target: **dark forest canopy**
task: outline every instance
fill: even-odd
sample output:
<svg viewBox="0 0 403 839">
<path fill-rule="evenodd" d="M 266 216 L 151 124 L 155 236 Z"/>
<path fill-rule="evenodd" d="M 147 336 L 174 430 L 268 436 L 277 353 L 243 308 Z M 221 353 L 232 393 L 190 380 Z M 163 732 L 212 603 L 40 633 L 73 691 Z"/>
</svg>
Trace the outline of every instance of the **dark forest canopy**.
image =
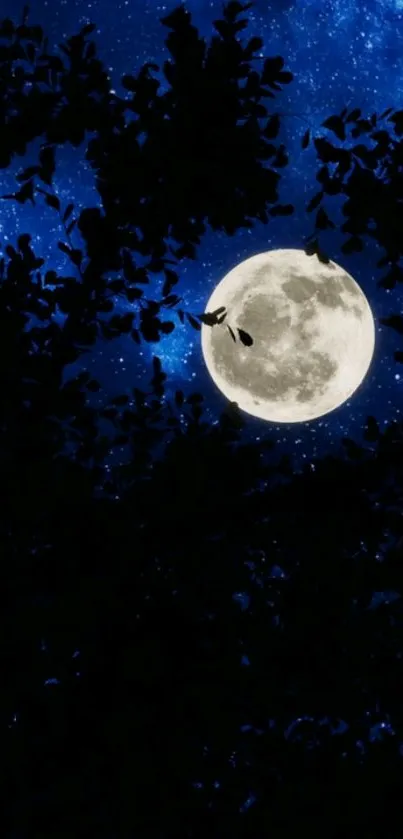
<svg viewBox="0 0 403 839">
<path fill-rule="evenodd" d="M 178 261 L 195 257 L 207 224 L 228 234 L 295 209 L 279 202 L 280 174 L 290 161 L 284 145 L 277 142 L 281 123 L 275 94 L 294 80 L 281 56 L 255 60 L 264 40 L 246 37 L 248 3 L 226 4 L 209 45 L 201 38 L 183 6 L 162 19 L 171 58 L 162 66 L 170 90 L 159 96 L 154 64 L 122 78 L 128 100 L 112 94 L 88 26 L 59 46 L 64 57 L 51 55 L 42 27 L 28 23 L 28 7 L 21 23 L 3 20 L 0 26 L 0 168 L 5 169 L 38 137 L 44 138 L 37 164 L 20 173 L 16 191 L 3 200 L 49 204 L 64 224 L 65 238 L 56 244 L 71 260 L 71 275 L 59 276 L 36 257 L 26 233 L 0 259 L 0 453 L 3 485 L 1 513 L 0 716 L 4 838 L 95 836 L 99 839 L 288 836 L 297 828 L 325 837 L 385 834 L 385 813 L 394 815 L 396 836 L 402 832 L 400 793 L 403 776 L 403 693 L 402 594 L 403 426 L 393 421 L 382 432 L 375 417 L 368 417 L 361 446 L 345 438 L 346 458 L 325 458 L 296 476 L 289 460 L 276 458 L 274 443 L 242 443 L 242 417 L 230 404 L 214 428 L 203 420 L 203 394 L 163 401 L 166 377 L 157 354 L 160 337 L 186 325 L 196 329 L 223 314 L 186 312 L 181 306 Z M 344 194 L 343 252 L 361 251 L 370 236 L 384 248 L 382 286 L 391 290 L 402 280 L 403 112 L 392 108 L 369 116 L 354 107 L 324 120 L 324 136 L 302 133 L 302 148 L 314 143 L 319 169 L 306 212 L 315 213 L 312 235 L 302 244 L 313 259 L 327 260 L 320 234 L 331 226 L 331 196 Z M 123 334 L 132 336 L 134 352 L 143 341 L 156 345 L 149 393 L 137 389 L 92 409 L 87 396 L 101 388 L 87 370 L 63 384 L 63 371 L 101 338 L 110 341 Z M 53 184 L 58 146 L 84 142 L 103 209 L 63 206 Z M 106 472 L 106 452 L 123 442 L 132 448 L 129 465 Z M 166 275 L 160 300 L 146 297 L 151 276 Z M 114 313 L 114 295 L 138 307 L 125 315 Z M 403 319 L 398 313 L 382 321 L 402 335 Z M 100 432 L 100 419 L 110 422 L 112 438 Z M 163 454 L 156 460 L 155 445 L 163 443 Z"/>
</svg>

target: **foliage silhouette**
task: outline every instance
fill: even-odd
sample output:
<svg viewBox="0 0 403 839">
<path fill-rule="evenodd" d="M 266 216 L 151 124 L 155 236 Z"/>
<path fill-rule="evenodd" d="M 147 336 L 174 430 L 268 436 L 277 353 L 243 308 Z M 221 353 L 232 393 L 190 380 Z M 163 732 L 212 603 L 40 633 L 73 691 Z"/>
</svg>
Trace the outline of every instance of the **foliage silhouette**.
<svg viewBox="0 0 403 839">
<path fill-rule="evenodd" d="M 398 139 L 403 136 L 403 111 L 388 108 L 379 115 L 375 113 L 369 118 L 362 118 L 361 108 L 355 108 L 349 113 L 346 109 L 324 121 L 322 125 L 334 134 L 343 143 L 343 147 L 335 146 L 323 137 L 314 138 L 314 143 L 319 160 L 324 164 L 316 176 L 323 188 L 308 202 L 307 211 L 317 210 L 314 233 L 308 238 L 307 253 L 320 255 L 319 242 L 316 231 L 336 227 L 323 208 L 319 206 L 326 195 L 343 194 L 347 196 L 342 212 L 348 218 L 341 228 L 342 232 L 350 234 L 350 238 L 341 247 L 345 254 L 363 251 L 364 245 L 363 236 L 367 235 L 378 242 L 387 253 L 377 262 L 377 267 L 388 266 L 388 271 L 378 283 L 380 287 L 390 290 L 403 280 L 403 269 L 400 264 L 403 254 L 401 234 L 403 220 L 402 209 L 402 181 L 403 143 L 390 135 L 385 123 L 392 123 L 394 133 Z M 365 134 L 373 143 L 369 147 L 360 142 L 347 146 L 348 130 L 353 141 Z M 395 329 L 400 316 L 393 315 L 381 322 Z M 301 147 L 308 148 L 309 136 L 305 134 Z M 403 359 L 399 350 L 395 355 L 396 362 Z M 334 167 L 331 172 L 329 165 Z"/>
<path fill-rule="evenodd" d="M 112 94 L 87 26 L 60 47 L 67 61 L 50 54 L 41 27 L 28 25 L 27 7 L 20 25 L 4 19 L 0 31 L 0 166 L 5 169 L 38 136 L 45 137 L 38 163 L 16 177 L 21 189 L 4 200 L 44 200 L 59 216 L 66 238 L 57 244 L 73 263 L 71 277 L 46 270 L 23 233 L 0 261 L 0 338 L 2 507 L 0 516 L 2 689 L 0 699 L 3 835 L 8 838 L 69 836 L 126 837 L 285 837 L 302 824 L 317 836 L 356 835 L 361 828 L 383 836 L 389 807 L 400 836 L 403 726 L 402 577 L 403 423 L 391 422 L 382 431 L 375 417 L 367 417 L 362 446 L 345 437 L 345 456 L 324 458 L 296 473 L 289 458 L 274 459 L 274 442 L 243 443 L 243 419 L 237 405 L 230 402 L 215 426 L 203 419 L 203 394 L 165 396 L 166 375 L 156 354 L 149 388 L 106 399 L 100 409 L 89 407 L 88 396 L 101 388 L 85 368 L 74 378 L 63 381 L 66 365 L 79 360 L 96 341 L 129 334 L 135 344 L 155 343 L 179 325 L 163 319 L 165 308 L 196 329 L 224 322 L 232 338 L 252 347 L 253 336 L 227 323 L 223 309 L 197 315 L 178 308 L 179 259 L 194 258 L 207 224 L 228 234 L 294 209 L 278 203 L 279 171 L 288 161 L 284 146 L 275 144 L 281 119 L 262 104 L 293 79 L 280 56 L 264 59 L 262 73 L 250 68 L 264 42 L 254 37 L 244 47 L 237 37 L 248 23 L 238 17 L 253 4 L 227 4 L 208 49 L 182 6 L 163 19 L 171 59 L 163 67 L 171 89 L 161 97 L 149 63 L 136 76 L 123 77 L 130 101 Z M 335 148 L 324 138 L 315 138 L 322 192 L 308 210 L 317 209 L 325 194 L 346 193 L 350 249 L 368 232 L 385 248 L 393 277 L 400 282 L 400 144 L 378 129 L 378 120 L 347 109 L 324 125 L 345 143 L 351 125 L 353 139 L 368 131 L 377 144 L 374 150 Z M 94 171 L 103 209 L 64 207 L 54 186 L 57 146 L 81 143 L 93 131 L 85 154 Z M 131 451 L 127 465 L 107 469 L 109 451 L 126 442 Z M 161 300 L 144 297 L 151 273 L 165 276 Z M 305 246 L 312 257 L 326 260 L 316 231 Z M 136 306 L 124 315 L 114 312 L 115 294 Z M 324 208 L 319 208 L 314 231 L 333 225 Z M 387 109 L 395 135 L 402 135 L 401 113 Z M 394 315 L 383 322 L 401 334 L 401 317 Z M 111 435 L 101 433 L 101 419 L 110 425 Z M 85 247 L 72 242 L 78 229 Z M 133 252 L 150 261 L 138 266 Z M 126 110 L 137 118 L 126 123 Z"/>
</svg>

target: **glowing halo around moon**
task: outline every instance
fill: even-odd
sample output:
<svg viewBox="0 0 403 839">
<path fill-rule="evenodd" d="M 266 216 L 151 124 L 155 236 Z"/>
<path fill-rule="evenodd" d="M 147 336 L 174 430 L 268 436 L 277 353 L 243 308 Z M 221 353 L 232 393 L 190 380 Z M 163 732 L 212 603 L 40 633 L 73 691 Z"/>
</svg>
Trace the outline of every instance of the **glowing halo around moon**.
<svg viewBox="0 0 403 839">
<path fill-rule="evenodd" d="M 212 312 L 222 306 L 227 309 L 224 322 L 212 327 L 202 324 L 201 337 L 202 352 L 208 371 L 219 390 L 232 402 L 238 403 L 239 408 L 249 414 L 272 422 L 292 423 L 313 420 L 336 409 L 352 396 L 364 379 L 370 366 L 375 346 L 375 324 L 368 301 L 356 281 L 342 268 L 331 260 L 328 264 L 321 263 L 316 255 L 308 256 L 300 249 L 278 249 L 256 255 L 242 262 L 226 274 L 210 296 L 205 311 Z M 254 343 L 251 347 L 244 346 L 238 338 L 237 327 L 252 335 Z M 226 325 L 232 326 L 237 339 L 235 344 Z"/>
</svg>

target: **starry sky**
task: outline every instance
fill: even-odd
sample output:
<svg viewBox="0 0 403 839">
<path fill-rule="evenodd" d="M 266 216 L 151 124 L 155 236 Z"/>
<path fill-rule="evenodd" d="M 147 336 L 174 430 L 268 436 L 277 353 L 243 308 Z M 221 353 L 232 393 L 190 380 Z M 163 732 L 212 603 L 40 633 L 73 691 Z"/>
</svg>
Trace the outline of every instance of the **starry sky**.
<svg viewBox="0 0 403 839">
<path fill-rule="evenodd" d="M 254 254 L 276 248 L 302 248 L 304 238 L 313 232 L 314 214 L 306 214 L 306 205 L 317 191 L 315 175 L 319 168 L 314 147 L 302 152 L 301 138 L 309 126 L 313 134 L 327 135 L 320 123 L 345 107 L 360 107 L 364 115 L 398 106 L 403 92 L 403 0 L 364 0 L 358 4 L 348 0 L 274 0 L 257 0 L 247 14 L 251 24 L 241 34 L 242 43 L 257 34 L 265 40 L 261 56 L 282 55 L 295 80 L 272 100 L 265 100 L 266 106 L 285 114 L 278 142 L 284 142 L 291 161 L 280 173 L 279 203 L 292 203 L 296 209 L 292 217 L 275 217 L 266 225 L 257 221 L 253 230 L 243 230 L 231 237 L 207 229 L 195 260 L 182 259 L 177 268 L 180 280 L 174 291 L 183 298 L 182 306 L 192 312 L 203 312 L 214 287 L 231 268 Z M 363 288 L 374 314 L 376 329 L 375 355 L 366 378 L 353 397 L 336 411 L 310 422 L 290 425 L 270 423 L 245 415 L 244 440 L 275 439 L 277 453 L 290 453 L 296 466 L 324 455 L 342 453 L 341 438 L 346 435 L 360 443 L 366 417 L 372 413 L 382 425 L 401 416 L 403 369 L 392 357 L 399 344 L 398 334 L 380 324 L 379 319 L 402 310 L 402 291 L 377 289 L 377 282 L 386 271 L 375 266 L 383 251 L 372 241 L 366 242 L 363 253 L 344 256 L 339 248 L 346 237 L 337 230 L 326 232 L 321 242 L 329 256 L 349 272 Z M 119 0 L 113 4 L 108 0 L 24 0 L 30 5 L 29 24 L 40 24 L 49 39 L 49 51 L 62 56 L 57 46 L 92 21 L 97 27 L 90 37 L 96 43 L 98 56 L 110 75 L 111 90 L 124 99 L 129 96 L 119 81 L 124 74 L 137 73 L 147 60 L 162 66 L 169 55 L 164 43 L 169 31 L 158 21 L 179 5 L 179 0 Z M 146 389 L 152 376 L 151 357 L 158 354 L 168 378 L 166 398 L 177 389 L 202 392 L 205 398 L 205 418 L 214 424 L 227 403 L 224 396 L 218 392 L 204 365 L 199 333 L 175 319 L 176 330 L 157 344 L 136 345 L 129 336 L 98 345 L 81 360 L 104 387 L 94 398 L 100 406 L 106 398 L 129 391 L 134 386 Z M 47 260 L 43 268 L 71 276 L 73 266 L 56 246 L 64 234 L 56 213 L 38 196 L 35 206 L 8 201 L 1 202 L 0 227 L 0 253 L 23 232 L 30 233 L 35 254 Z M 101 206 L 93 174 L 84 157 L 89 135 L 78 149 L 68 145 L 56 151 L 55 189 L 64 207 L 73 201 L 76 215 L 86 206 Z M 214 32 L 212 21 L 223 16 L 220 0 L 189 0 L 185 5 L 192 15 L 192 21 L 208 43 Z M 41 138 L 28 147 L 26 157 L 14 159 L 12 167 L 0 173 L 2 196 L 17 189 L 16 174 L 37 161 Z M 20 24 L 24 1 L 2 0 L 0 18 L 9 17 Z M 337 227 L 344 219 L 340 210 L 344 196 L 329 197 L 324 205 Z M 152 276 L 148 295 L 161 288 L 160 278 Z M 161 81 L 160 94 L 169 89 L 162 72 L 154 74 Z M 76 247 L 84 246 L 78 229 L 71 234 Z M 66 371 L 68 378 L 77 371 L 74 365 Z"/>
</svg>

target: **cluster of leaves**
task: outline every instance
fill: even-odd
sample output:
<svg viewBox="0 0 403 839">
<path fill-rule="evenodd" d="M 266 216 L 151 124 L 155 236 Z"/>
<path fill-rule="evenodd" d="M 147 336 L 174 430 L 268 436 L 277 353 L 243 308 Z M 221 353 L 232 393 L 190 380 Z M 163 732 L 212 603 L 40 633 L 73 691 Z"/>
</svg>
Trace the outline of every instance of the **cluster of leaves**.
<svg viewBox="0 0 403 839">
<path fill-rule="evenodd" d="M 95 410 L 88 400 L 101 386 L 85 368 L 72 380 L 64 372 L 100 339 L 129 334 L 135 343 L 156 343 L 176 326 L 161 316 L 165 308 L 196 329 L 226 324 L 230 336 L 253 349 L 253 337 L 226 322 L 226 310 L 193 315 L 179 308 L 177 261 L 194 257 L 206 224 L 227 234 L 294 209 L 277 204 L 278 172 L 288 161 L 284 147 L 273 145 L 281 124 L 261 103 L 292 80 L 281 57 L 266 58 L 260 74 L 250 66 L 264 42 L 255 36 L 243 47 L 237 36 L 248 24 L 238 16 L 252 4 L 228 3 L 208 49 L 182 6 L 163 19 L 171 59 L 163 67 L 171 89 L 161 97 L 149 63 L 135 76 L 123 77 L 130 101 L 112 95 L 87 26 L 60 47 L 69 64 L 50 54 L 41 27 L 27 25 L 27 7 L 20 26 L 6 19 L 0 29 L 0 167 L 5 168 L 38 136 L 45 136 L 37 164 L 17 176 L 22 189 L 4 199 L 35 203 L 37 193 L 58 215 L 66 237 L 58 243 L 73 265 L 72 277 L 44 271 L 25 233 L 0 261 L 0 452 L 3 488 L 0 516 L 1 632 L 0 756 L 4 837 L 111 836 L 161 837 L 286 836 L 302 824 L 321 836 L 344 831 L 346 822 L 384 832 L 383 815 L 402 780 L 402 580 L 403 424 L 392 423 L 381 432 L 375 417 L 368 417 L 363 445 L 344 439 L 345 457 L 323 459 L 296 475 L 289 458 L 274 459 L 273 441 L 242 445 L 242 418 L 236 404 L 229 404 L 216 426 L 204 421 L 202 393 L 166 395 L 166 373 L 154 355 L 150 390 L 117 395 Z M 73 219 L 74 205 L 63 207 L 54 187 L 57 145 L 82 143 L 88 130 L 95 134 L 86 147 L 104 209 L 87 208 Z M 165 274 L 161 301 L 145 299 L 143 292 L 152 272 Z M 109 469 L 108 453 L 125 443 L 132 453 L 128 465 Z M 399 235 L 378 226 L 378 241 L 400 248 Z M 112 298 L 117 295 L 134 304 L 132 313 L 116 314 Z M 362 180 L 350 184 L 350 199 L 358 209 Z M 389 200 L 399 185 L 399 172 L 391 170 Z M 73 246 L 74 229 L 80 231 L 86 250 Z M 150 261 L 139 268 L 132 252 Z M 393 551 L 384 546 L 387 536 L 398 544 Z M 384 592 L 383 603 L 373 606 L 374 595 Z M 137 118 L 125 123 L 126 110 Z M 106 421 L 112 434 L 101 434 Z"/>
<path fill-rule="evenodd" d="M 325 120 L 321 125 L 336 136 L 342 145 L 337 147 L 324 137 L 313 138 L 318 158 L 322 163 L 316 176 L 321 188 L 307 204 L 308 213 L 316 211 L 315 230 L 308 238 L 305 250 L 309 256 L 316 253 L 321 262 L 327 263 L 330 259 L 320 246 L 318 232 L 336 228 L 322 204 L 326 195 L 331 196 L 343 194 L 347 197 L 341 210 L 346 219 L 341 228 L 342 232 L 350 235 L 341 248 L 344 254 L 358 253 L 364 250 L 366 236 L 376 240 L 386 253 L 377 262 L 377 268 L 388 267 L 387 273 L 379 280 L 378 286 L 390 290 L 403 281 L 403 241 L 402 236 L 403 218 L 403 111 L 389 107 L 379 115 L 373 113 L 369 118 L 364 116 L 360 108 L 355 108 L 349 112 L 347 108 Z M 403 318 L 396 313 L 386 318 L 381 318 L 380 322 L 403 335 Z M 302 139 L 302 148 L 306 149 L 311 141 L 309 128 Z M 403 351 L 397 350 L 394 355 L 396 361 L 403 363 Z M 372 142 L 369 146 L 355 140 L 365 136 Z M 387 123 L 392 124 L 394 136 L 389 133 Z"/>
</svg>

